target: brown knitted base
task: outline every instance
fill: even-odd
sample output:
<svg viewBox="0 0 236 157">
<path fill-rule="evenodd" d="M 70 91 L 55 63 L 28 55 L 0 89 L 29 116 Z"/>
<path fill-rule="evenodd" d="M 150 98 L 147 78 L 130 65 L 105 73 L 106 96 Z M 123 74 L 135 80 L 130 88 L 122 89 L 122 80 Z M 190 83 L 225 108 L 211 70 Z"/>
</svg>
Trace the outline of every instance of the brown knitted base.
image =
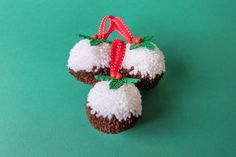
<svg viewBox="0 0 236 157">
<path fill-rule="evenodd" d="M 143 90 L 143 89 L 147 90 L 152 88 L 156 86 L 163 76 L 165 74 L 163 73 L 159 75 L 158 73 L 154 79 L 149 79 L 149 76 L 143 77 L 142 76 L 140 72 L 139 72 L 135 75 L 131 75 L 128 73 L 134 69 L 132 68 L 130 69 L 121 69 L 120 72 L 122 75 L 122 77 L 135 78 L 140 79 L 140 82 L 135 85 L 139 88 L 137 89 Z"/>
<path fill-rule="evenodd" d="M 71 73 L 76 79 L 81 81 L 82 82 L 87 84 L 94 85 L 98 82 L 95 78 L 94 76 L 97 75 L 109 75 L 110 73 L 110 72 L 109 68 L 105 67 L 107 68 L 100 68 L 96 70 L 98 71 L 95 71 L 96 67 L 95 65 L 92 70 L 92 72 L 86 72 L 85 70 L 81 70 L 77 72 L 76 72 L 69 68 L 70 75 Z"/>
<path fill-rule="evenodd" d="M 115 134 L 123 131 L 133 127 L 134 126 L 136 122 L 139 118 L 132 116 L 129 118 L 120 122 L 113 114 L 113 116 L 110 121 L 108 118 L 103 118 L 102 116 L 98 117 L 96 117 L 96 112 L 95 114 L 91 114 L 91 108 L 86 105 L 86 113 L 89 120 L 92 126 L 98 130 L 103 132 L 106 133 L 111 134 Z"/>
<path fill-rule="evenodd" d="M 69 69 L 69 72 L 78 80 L 87 84 L 94 85 L 98 82 L 95 78 L 94 76 L 97 75 L 109 75 L 110 73 L 110 69 L 106 67 L 107 68 L 99 68 L 95 73 L 96 66 L 94 66 L 92 72 L 86 72 L 85 70 L 81 70 L 77 72 L 76 72 L 71 69 Z M 129 69 L 121 69 L 120 72 L 122 74 L 122 78 L 123 77 L 135 78 L 140 79 L 140 82 L 135 85 L 141 90 L 146 89 L 150 89 L 156 86 L 163 76 L 164 73 L 160 74 L 161 75 L 156 75 L 156 77 L 155 78 L 150 80 L 149 77 L 150 76 L 142 77 L 142 76 L 140 72 L 139 72 L 135 75 L 131 75 L 128 73 L 134 69 L 133 68 Z"/>
</svg>

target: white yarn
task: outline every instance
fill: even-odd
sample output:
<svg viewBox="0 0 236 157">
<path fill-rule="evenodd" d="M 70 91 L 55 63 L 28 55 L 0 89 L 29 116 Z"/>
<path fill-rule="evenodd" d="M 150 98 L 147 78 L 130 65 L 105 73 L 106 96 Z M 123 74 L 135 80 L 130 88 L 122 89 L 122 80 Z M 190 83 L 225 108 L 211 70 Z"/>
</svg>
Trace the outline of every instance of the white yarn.
<svg viewBox="0 0 236 157">
<path fill-rule="evenodd" d="M 165 67 L 164 56 L 163 54 L 157 46 L 155 44 L 155 50 L 150 50 L 144 47 L 140 47 L 132 50 L 130 50 L 130 46 L 129 42 L 126 46 L 125 58 L 124 56 L 124 58 L 122 67 L 126 69 L 131 69 L 132 66 L 135 69 L 131 71 L 128 73 L 136 75 L 139 71 L 141 73 L 142 77 L 144 77 L 148 75 L 150 79 L 151 79 L 155 78 L 157 74 L 162 74 L 160 73 L 165 72 Z"/>
<path fill-rule="evenodd" d="M 100 68 L 109 67 L 110 53 L 110 44 L 104 42 L 100 44 L 95 46 L 91 46 L 90 44 L 90 40 L 86 39 L 82 39 L 71 49 L 70 54 L 68 61 L 68 67 L 76 72 L 80 70 L 84 70 L 90 73 L 95 65 L 98 68 L 96 69 Z"/>
<path fill-rule="evenodd" d="M 133 84 L 125 84 L 121 87 L 117 89 L 109 89 L 109 82 L 107 81 L 102 81 L 95 84 L 95 85 L 90 91 L 88 95 L 87 102 L 88 100 L 87 106 L 91 107 L 91 114 L 96 114 L 97 117 L 107 117 L 111 119 L 113 115 L 120 121 L 125 120 L 133 115 L 133 116 L 138 117 L 141 115 L 142 108 L 141 103 L 141 96 L 139 91 L 135 85 Z"/>
</svg>

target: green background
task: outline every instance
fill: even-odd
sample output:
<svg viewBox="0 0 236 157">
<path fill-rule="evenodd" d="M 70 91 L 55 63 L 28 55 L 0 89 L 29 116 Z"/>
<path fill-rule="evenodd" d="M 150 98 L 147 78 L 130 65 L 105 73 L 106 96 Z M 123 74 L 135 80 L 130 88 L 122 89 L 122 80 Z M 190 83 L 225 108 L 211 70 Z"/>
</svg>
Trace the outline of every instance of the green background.
<svg viewBox="0 0 236 157">
<path fill-rule="evenodd" d="M 0 157 L 67 157 L 85 156 L 120 157 L 126 156 L 195 157 L 220 157 L 224 156 L 231 157 L 236 156 L 236 128 L 235 124 L 236 100 L 236 51 L 236 0 L 146 0 L 134 1 L 88 0 L 84 1 L 76 0 L 36 0 L 0 0 Z M 90 35 L 96 33 L 100 19 L 106 15 L 121 16 L 130 28 L 135 36 L 154 35 L 154 40 L 163 52 L 166 58 L 166 67 L 167 71 L 159 86 L 152 90 L 143 92 L 143 116 L 137 125 L 132 129 L 117 135 L 108 135 L 98 132 L 90 126 L 85 113 L 84 105 L 90 87 L 75 80 L 68 72 L 66 66 L 70 48 L 80 39 L 74 34 L 79 33 Z"/>
</svg>

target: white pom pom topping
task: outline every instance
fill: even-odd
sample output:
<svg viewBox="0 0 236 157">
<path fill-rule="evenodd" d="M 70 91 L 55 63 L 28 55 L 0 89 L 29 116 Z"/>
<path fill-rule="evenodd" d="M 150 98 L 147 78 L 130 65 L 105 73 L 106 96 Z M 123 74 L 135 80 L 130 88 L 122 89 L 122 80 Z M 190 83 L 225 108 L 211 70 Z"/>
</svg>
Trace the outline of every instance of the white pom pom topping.
<svg viewBox="0 0 236 157">
<path fill-rule="evenodd" d="M 133 116 L 138 117 L 141 115 L 142 108 L 141 103 L 141 96 L 139 91 L 135 85 L 133 84 L 124 84 L 124 85 L 117 89 L 109 89 L 109 82 L 107 81 L 102 81 L 95 84 L 95 85 L 90 91 L 88 95 L 87 102 L 88 100 L 87 106 L 91 107 L 91 114 L 95 114 L 96 112 L 96 116 L 111 119 L 113 115 L 120 121 L 125 120 L 133 115 Z"/>
<path fill-rule="evenodd" d="M 104 42 L 100 44 L 95 46 L 91 46 L 90 44 L 90 40 L 86 39 L 82 39 L 71 49 L 70 54 L 68 61 L 68 67 L 76 72 L 82 70 L 86 70 L 84 71 L 90 72 L 92 71 L 94 66 L 98 67 L 97 68 L 97 69 L 102 68 L 109 67 L 110 53 L 110 44 Z"/>
<path fill-rule="evenodd" d="M 124 58 L 122 67 L 126 69 L 130 69 L 133 67 L 134 69 L 128 73 L 136 75 L 139 71 L 141 73 L 142 77 L 149 76 L 150 80 L 151 79 L 155 78 L 157 74 L 161 74 L 161 73 L 165 72 L 165 67 L 164 56 L 163 54 L 155 44 L 155 50 L 150 50 L 144 47 L 140 47 L 132 50 L 130 50 L 130 44 L 127 44 L 126 47 L 125 57 Z"/>
<path fill-rule="evenodd" d="M 86 39 L 82 39 L 84 40 L 81 40 L 72 48 L 70 52 L 70 56 L 68 60 L 68 67 L 76 72 L 80 70 L 84 70 L 88 72 L 91 72 L 96 65 L 97 69 L 95 69 L 95 71 L 100 68 L 110 67 L 109 66 L 111 45 L 107 43 L 102 43 L 96 46 L 91 46 L 90 44 L 90 40 Z M 122 65 L 122 68 L 130 70 L 133 66 L 133 70 L 129 72 L 129 74 L 134 75 L 138 74 L 138 72 L 140 72 L 142 77 L 144 77 L 149 76 L 150 80 L 155 78 L 157 74 L 161 74 L 166 71 L 165 70 L 165 66 L 164 55 L 156 45 L 154 50 L 150 50 L 144 47 L 140 47 L 132 50 L 130 50 L 130 46 L 129 42 L 126 46 L 126 50 L 124 58 Z"/>
</svg>

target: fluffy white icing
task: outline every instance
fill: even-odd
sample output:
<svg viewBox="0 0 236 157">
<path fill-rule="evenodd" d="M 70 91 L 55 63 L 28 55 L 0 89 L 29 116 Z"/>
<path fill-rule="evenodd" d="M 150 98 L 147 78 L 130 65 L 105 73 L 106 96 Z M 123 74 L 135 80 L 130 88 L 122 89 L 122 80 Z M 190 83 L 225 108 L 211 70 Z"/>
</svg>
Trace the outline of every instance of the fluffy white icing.
<svg viewBox="0 0 236 157">
<path fill-rule="evenodd" d="M 141 73 L 142 77 L 144 77 L 148 75 L 150 79 L 155 78 L 157 74 L 162 74 L 160 73 L 165 72 L 165 67 L 164 56 L 163 54 L 157 46 L 155 44 L 155 50 L 153 51 L 148 49 L 144 47 L 140 47 L 132 50 L 130 50 L 130 44 L 127 44 L 126 47 L 125 57 L 124 58 L 122 67 L 126 69 L 131 69 L 132 66 L 135 69 L 131 71 L 128 73 L 136 75 L 139 71 Z"/>
<path fill-rule="evenodd" d="M 91 107 L 91 114 L 93 114 L 97 113 L 96 116 L 98 117 L 102 116 L 103 118 L 107 117 L 111 119 L 113 115 L 120 121 L 125 120 L 131 117 L 131 115 L 137 117 L 141 115 L 142 108 L 141 103 L 141 96 L 139 91 L 135 85 L 131 84 L 125 84 L 121 87 L 117 89 L 109 89 L 109 82 L 107 81 L 102 81 L 95 84 L 95 85 L 90 91 L 88 95 L 87 102 L 88 100 L 87 106 Z"/>
<path fill-rule="evenodd" d="M 71 49 L 70 54 L 68 61 L 68 67 L 76 72 L 80 70 L 85 70 L 88 72 L 92 71 L 93 67 L 96 66 L 98 70 L 98 68 L 100 68 L 109 67 L 110 49 L 110 44 L 104 42 L 96 46 L 91 46 L 90 44 L 90 40 L 86 39 L 82 39 L 84 40 L 81 40 Z"/>
</svg>

